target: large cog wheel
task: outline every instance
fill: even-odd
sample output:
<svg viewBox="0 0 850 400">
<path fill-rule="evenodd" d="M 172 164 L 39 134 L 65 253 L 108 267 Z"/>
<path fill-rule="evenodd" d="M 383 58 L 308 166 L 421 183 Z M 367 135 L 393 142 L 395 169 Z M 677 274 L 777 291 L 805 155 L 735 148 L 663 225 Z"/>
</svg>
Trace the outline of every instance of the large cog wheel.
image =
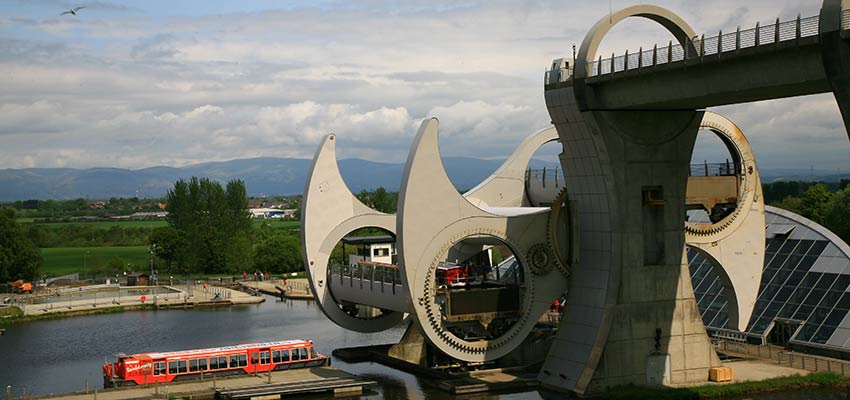
<svg viewBox="0 0 850 400">
<path fill-rule="evenodd" d="M 566 187 L 563 187 L 552 202 L 547 229 L 547 237 L 548 245 L 554 256 L 554 265 L 561 271 L 564 276 L 569 277 L 570 273 L 569 256 L 569 227 L 570 219 L 568 197 Z"/>
<path fill-rule="evenodd" d="M 429 329 L 436 333 L 445 344 L 466 354 L 483 354 L 512 342 L 525 325 L 532 322 L 525 316 L 530 315 L 535 295 L 533 280 L 529 279 L 524 281 L 523 303 L 521 307 L 520 318 L 505 332 L 500 336 L 487 341 L 471 342 L 459 338 L 445 328 L 441 320 L 440 306 L 434 301 L 436 294 L 435 280 L 437 267 L 442 260 L 442 257 L 437 257 L 430 264 L 425 274 L 424 291 L 424 297 L 417 299 L 418 304 L 424 307 L 425 315 L 429 324 L 422 324 L 423 329 Z M 515 251 L 521 266 L 527 264 L 520 256 L 522 249 L 518 244 L 511 241 L 504 232 L 487 229 L 473 229 L 456 236 L 442 246 L 440 254 L 445 254 L 450 247 L 467 237 L 481 234 L 488 235 L 498 238 Z"/>
</svg>

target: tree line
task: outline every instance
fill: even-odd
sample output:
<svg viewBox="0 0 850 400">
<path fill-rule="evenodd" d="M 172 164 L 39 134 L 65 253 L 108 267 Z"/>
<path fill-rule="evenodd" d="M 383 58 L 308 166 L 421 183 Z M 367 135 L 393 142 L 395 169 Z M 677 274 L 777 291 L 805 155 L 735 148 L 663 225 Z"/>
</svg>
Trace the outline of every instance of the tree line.
<svg viewBox="0 0 850 400">
<path fill-rule="evenodd" d="M 169 212 L 168 226 L 162 228 L 126 227 L 115 226 L 105 230 L 79 223 L 56 227 L 15 223 L 20 214 L 9 208 L 0 208 L 0 282 L 21 278 L 34 279 L 42 262 L 38 247 L 66 247 L 148 245 L 153 249 L 157 263 L 163 271 L 172 274 L 239 274 L 258 270 L 278 273 L 298 271 L 302 269 L 300 236 L 295 232 L 263 226 L 253 227 L 247 209 L 247 197 L 243 181 L 230 181 L 223 187 L 220 183 L 207 179 L 179 180 L 162 200 Z M 763 185 L 765 203 L 797 213 L 828 228 L 844 240 L 850 243 L 850 181 L 844 180 L 837 183 L 792 182 L 776 182 Z M 398 193 L 379 188 L 373 191 L 362 191 L 355 196 L 365 204 L 385 213 L 396 213 Z M 77 207 L 80 212 L 83 204 L 78 200 L 45 203 L 43 210 Z M 342 259 L 346 255 L 334 254 Z M 297 199 L 290 204 L 298 205 Z"/>
<path fill-rule="evenodd" d="M 804 191 L 798 195 L 787 195 L 779 201 L 774 200 L 769 204 L 801 215 L 825 227 L 837 235 L 846 242 L 850 242 L 850 181 L 842 180 L 843 186 L 829 185 L 822 183 L 814 183 L 807 185 Z"/>
<path fill-rule="evenodd" d="M 6 208 L 0 210 L 0 283 L 21 279 L 30 280 L 35 277 L 42 263 L 41 255 L 37 247 L 24 235 L 16 221 L 16 214 L 14 210 Z"/>
</svg>

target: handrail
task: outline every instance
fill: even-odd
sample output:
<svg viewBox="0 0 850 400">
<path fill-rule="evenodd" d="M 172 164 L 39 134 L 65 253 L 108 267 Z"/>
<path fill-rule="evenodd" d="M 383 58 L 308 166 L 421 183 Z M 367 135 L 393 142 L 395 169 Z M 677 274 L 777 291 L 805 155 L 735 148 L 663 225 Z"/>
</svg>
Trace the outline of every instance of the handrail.
<svg viewBox="0 0 850 400">
<path fill-rule="evenodd" d="M 716 35 L 708 37 L 704 35 L 692 38 L 697 54 L 686 54 L 682 46 L 671 41 L 664 45 L 640 48 L 637 52 L 626 51 L 624 55 L 616 56 L 612 54 L 610 58 L 601 58 L 588 63 L 588 77 L 606 75 L 629 70 L 644 69 L 689 59 L 715 55 L 721 58 L 724 53 L 734 52 L 745 49 L 819 35 L 819 15 L 802 18 L 798 15 L 796 19 L 782 22 L 777 18 L 775 23 L 761 26 L 758 22 L 753 28 L 741 30 L 740 27 L 733 32 L 725 33 L 721 31 Z M 547 71 L 544 76 L 545 85 L 568 81 L 573 77 L 573 68 L 560 68 Z M 841 28 L 850 31 L 850 10 L 843 10 L 841 16 Z M 557 73 L 557 79 L 549 80 Z"/>
</svg>

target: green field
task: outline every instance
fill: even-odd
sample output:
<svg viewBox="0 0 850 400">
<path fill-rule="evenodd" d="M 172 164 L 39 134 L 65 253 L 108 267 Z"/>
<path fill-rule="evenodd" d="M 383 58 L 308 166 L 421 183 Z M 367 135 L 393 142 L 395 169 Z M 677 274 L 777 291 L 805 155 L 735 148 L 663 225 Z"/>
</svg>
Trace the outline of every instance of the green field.
<svg viewBox="0 0 850 400">
<path fill-rule="evenodd" d="M 109 229 L 113 227 L 130 228 L 155 228 L 167 226 L 167 222 L 163 220 L 147 221 L 107 221 L 85 222 L 81 221 L 69 222 L 53 222 L 47 223 L 35 222 L 33 218 L 18 218 L 17 222 L 23 224 L 32 224 L 44 227 L 55 228 L 71 225 L 80 225 L 104 229 Z M 300 227 L 300 221 L 293 221 L 273 219 L 253 219 L 252 222 L 255 227 L 266 225 L 276 228 L 292 229 L 296 229 Z"/>
<path fill-rule="evenodd" d="M 34 222 L 30 222 L 34 225 L 50 228 L 57 228 L 70 225 L 78 225 L 92 227 L 100 229 L 109 229 L 113 227 L 130 228 L 155 228 L 167 226 L 167 221 L 107 221 L 85 222 L 52 222 L 48 223 Z"/>
<path fill-rule="evenodd" d="M 99 267 L 101 267 L 114 257 L 119 257 L 129 264 L 136 265 L 138 270 L 146 271 L 149 260 L 148 246 L 128 246 L 126 247 L 85 247 L 63 248 L 42 248 L 41 253 L 44 261 L 40 272 L 52 276 L 57 276 L 75 273 L 90 273 Z"/>
<path fill-rule="evenodd" d="M 273 219 L 253 219 L 252 222 L 255 227 L 259 227 L 265 225 L 269 226 L 273 228 L 290 229 L 296 229 L 300 228 L 300 221 Z"/>
</svg>

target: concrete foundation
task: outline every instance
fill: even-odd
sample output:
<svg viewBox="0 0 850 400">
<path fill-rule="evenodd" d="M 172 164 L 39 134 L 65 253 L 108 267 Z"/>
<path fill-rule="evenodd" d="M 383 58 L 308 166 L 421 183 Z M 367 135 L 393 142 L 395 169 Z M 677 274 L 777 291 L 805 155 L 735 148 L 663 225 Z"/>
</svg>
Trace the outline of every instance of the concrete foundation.
<svg viewBox="0 0 850 400">
<path fill-rule="evenodd" d="M 414 323 L 410 323 L 407 328 L 401 340 L 396 344 L 391 346 L 387 353 L 389 356 L 408 363 L 418 365 L 423 367 L 427 367 L 427 344 L 420 328 Z"/>
</svg>

